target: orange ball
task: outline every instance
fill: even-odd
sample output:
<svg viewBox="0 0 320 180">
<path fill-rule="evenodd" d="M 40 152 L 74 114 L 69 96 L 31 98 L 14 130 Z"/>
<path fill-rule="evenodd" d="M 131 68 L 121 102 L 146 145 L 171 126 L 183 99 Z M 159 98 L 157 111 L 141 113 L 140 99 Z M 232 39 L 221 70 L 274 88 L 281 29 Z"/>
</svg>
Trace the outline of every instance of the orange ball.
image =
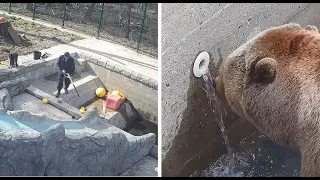
<svg viewBox="0 0 320 180">
<path fill-rule="evenodd" d="M 1 23 L 6 22 L 6 19 L 4 17 L 0 17 L 0 22 L 3 22 Z"/>
</svg>

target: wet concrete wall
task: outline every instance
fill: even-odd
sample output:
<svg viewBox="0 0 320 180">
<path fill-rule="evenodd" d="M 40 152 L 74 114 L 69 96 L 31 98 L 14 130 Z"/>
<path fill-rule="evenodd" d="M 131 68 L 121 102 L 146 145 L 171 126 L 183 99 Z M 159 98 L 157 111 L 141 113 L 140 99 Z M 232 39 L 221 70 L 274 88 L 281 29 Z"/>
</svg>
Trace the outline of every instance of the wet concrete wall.
<svg viewBox="0 0 320 180">
<path fill-rule="evenodd" d="M 210 69 L 213 76 L 216 76 L 217 67 L 213 67 L 214 62 L 219 62 L 253 35 L 270 27 L 280 25 L 291 22 L 299 23 L 302 27 L 309 24 L 318 26 L 320 22 L 320 4 L 301 3 L 287 4 L 271 4 L 261 3 L 257 4 L 217 3 L 212 4 L 162 4 L 162 11 L 162 130 L 162 140 L 163 176 L 189 176 L 196 170 L 200 170 L 209 166 L 209 164 L 226 151 L 221 134 L 220 129 L 214 119 L 216 115 L 211 113 L 204 89 L 204 84 L 202 79 L 195 78 L 192 73 L 192 65 L 197 55 L 202 51 L 206 51 L 210 53 L 211 61 Z M 229 138 L 231 142 L 231 146 L 235 146 L 239 141 L 255 131 L 254 127 L 245 121 L 239 120 L 239 117 L 234 114 L 228 109 L 227 115 L 224 119 Z"/>
</svg>

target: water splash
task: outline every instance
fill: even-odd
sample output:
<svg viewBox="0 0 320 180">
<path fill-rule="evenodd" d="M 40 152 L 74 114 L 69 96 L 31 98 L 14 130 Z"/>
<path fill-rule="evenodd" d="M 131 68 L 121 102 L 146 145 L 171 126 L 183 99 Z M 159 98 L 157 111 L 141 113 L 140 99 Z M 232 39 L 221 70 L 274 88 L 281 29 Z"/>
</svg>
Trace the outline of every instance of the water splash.
<svg viewBox="0 0 320 180">
<path fill-rule="evenodd" d="M 209 100 L 209 103 L 211 107 L 213 112 L 218 116 L 217 120 L 221 129 L 222 134 L 227 150 L 229 157 L 229 167 L 221 167 L 213 171 L 212 177 L 213 176 L 225 177 L 232 176 L 241 176 L 240 174 L 236 174 L 234 173 L 235 169 L 235 158 L 230 145 L 227 135 L 225 131 L 225 127 L 223 121 L 223 114 L 226 112 L 220 101 L 217 97 L 213 86 L 214 83 L 211 75 L 208 68 L 207 70 L 206 68 L 205 72 L 202 77 L 205 83 L 205 89 L 207 96 Z"/>
<path fill-rule="evenodd" d="M 227 153 L 222 155 L 215 161 L 210 164 L 209 167 L 194 175 L 202 177 L 211 177 L 215 176 L 224 177 L 231 177 L 229 176 L 240 177 L 295 177 L 299 176 L 299 170 L 301 167 L 301 156 L 300 158 L 299 153 L 285 148 L 273 142 L 259 132 L 256 132 L 240 141 L 234 153 L 235 159 L 235 173 L 231 175 L 228 171 L 229 165 L 229 156 Z"/>
</svg>

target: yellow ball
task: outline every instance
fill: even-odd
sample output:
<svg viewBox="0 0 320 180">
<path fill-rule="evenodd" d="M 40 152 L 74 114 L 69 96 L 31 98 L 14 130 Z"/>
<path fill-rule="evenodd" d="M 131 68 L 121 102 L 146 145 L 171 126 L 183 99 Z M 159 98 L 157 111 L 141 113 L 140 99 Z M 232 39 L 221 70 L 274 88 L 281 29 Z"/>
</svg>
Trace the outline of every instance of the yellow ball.
<svg viewBox="0 0 320 180">
<path fill-rule="evenodd" d="M 111 94 L 118 96 L 121 96 L 121 93 L 118 91 L 113 91 Z"/>
<path fill-rule="evenodd" d="M 80 108 L 80 113 L 84 114 L 85 112 L 85 108 L 83 107 Z"/>
<path fill-rule="evenodd" d="M 7 110 L 7 114 L 10 115 L 11 113 L 11 111 L 9 110 Z"/>
<path fill-rule="evenodd" d="M 97 96 L 100 97 L 100 98 L 105 96 L 106 94 L 106 90 L 104 88 L 100 87 L 101 88 L 97 88 L 96 93 Z"/>
<path fill-rule="evenodd" d="M 43 104 L 47 104 L 48 103 L 48 99 L 46 98 L 45 98 L 42 100 Z"/>
</svg>

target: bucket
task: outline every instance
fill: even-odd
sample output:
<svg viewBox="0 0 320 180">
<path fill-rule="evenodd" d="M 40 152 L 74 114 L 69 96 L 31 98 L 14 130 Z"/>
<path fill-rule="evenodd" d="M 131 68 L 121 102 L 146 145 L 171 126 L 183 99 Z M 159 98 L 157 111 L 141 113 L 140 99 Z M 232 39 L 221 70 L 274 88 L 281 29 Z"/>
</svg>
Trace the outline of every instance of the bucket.
<svg viewBox="0 0 320 180">
<path fill-rule="evenodd" d="M 41 52 L 37 51 L 34 51 L 33 56 L 34 54 L 34 60 L 36 60 L 40 59 L 41 56 Z"/>
</svg>

